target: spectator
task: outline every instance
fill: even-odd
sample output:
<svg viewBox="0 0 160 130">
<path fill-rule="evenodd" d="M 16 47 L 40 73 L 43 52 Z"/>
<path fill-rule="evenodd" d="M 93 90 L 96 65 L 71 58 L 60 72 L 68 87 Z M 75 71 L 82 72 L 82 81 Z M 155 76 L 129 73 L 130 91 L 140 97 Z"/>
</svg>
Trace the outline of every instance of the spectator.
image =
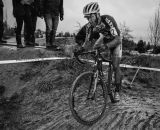
<svg viewBox="0 0 160 130">
<path fill-rule="evenodd" d="M 24 47 L 21 41 L 21 34 L 23 23 L 23 22 L 25 23 L 27 28 L 26 32 L 27 32 L 26 40 L 29 41 L 30 41 L 31 37 L 34 35 L 33 31 L 31 15 L 31 4 L 32 4 L 34 0 L 12 0 L 13 6 L 13 14 L 16 19 L 17 25 L 16 34 L 17 48 L 22 48 Z M 27 45 L 34 46 L 33 44 L 29 44 Z"/>
<path fill-rule="evenodd" d="M 63 0 L 41 0 L 41 10 L 43 13 L 44 18 L 46 25 L 46 48 L 50 49 L 51 48 L 57 50 L 61 49 L 56 45 L 55 45 L 54 41 L 55 43 L 55 37 L 59 21 L 59 17 L 60 15 L 60 19 L 62 22 L 64 13 L 63 6 Z"/>
<path fill-rule="evenodd" d="M 4 28 L 3 23 L 3 9 L 4 5 L 2 0 L 0 0 L 0 43 L 6 43 L 6 41 L 2 40 Z"/>
<path fill-rule="evenodd" d="M 40 6 L 40 0 L 34 0 L 34 1 L 31 5 L 31 14 L 32 24 L 33 30 L 33 34 L 35 34 L 36 29 L 37 17 L 41 17 Z M 30 40 L 31 41 L 27 41 L 26 39 L 27 35 L 27 30 L 26 32 L 27 29 L 25 24 L 24 29 L 24 42 L 27 46 L 28 42 L 32 42 L 28 44 L 38 45 L 39 44 L 35 43 L 35 35 L 32 36 Z"/>
</svg>

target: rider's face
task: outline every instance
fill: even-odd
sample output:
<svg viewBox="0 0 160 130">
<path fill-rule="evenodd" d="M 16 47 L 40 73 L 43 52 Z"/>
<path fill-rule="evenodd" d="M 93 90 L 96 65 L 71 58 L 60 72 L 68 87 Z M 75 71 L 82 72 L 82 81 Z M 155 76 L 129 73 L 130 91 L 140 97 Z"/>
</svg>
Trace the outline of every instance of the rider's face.
<svg viewBox="0 0 160 130">
<path fill-rule="evenodd" d="M 96 23 L 97 17 L 96 19 L 96 14 L 91 14 L 91 15 L 86 17 L 89 22 L 93 25 L 97 24 Z"/>
</svg>

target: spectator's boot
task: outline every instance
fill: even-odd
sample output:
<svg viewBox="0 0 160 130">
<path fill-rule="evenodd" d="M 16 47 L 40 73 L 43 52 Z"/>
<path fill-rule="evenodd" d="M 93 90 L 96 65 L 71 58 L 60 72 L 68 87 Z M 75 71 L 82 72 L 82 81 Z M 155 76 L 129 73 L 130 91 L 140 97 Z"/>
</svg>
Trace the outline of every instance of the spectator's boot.
<svg viewBox="0 0 160 130">
<path fill-rule="evenodd" d="M 52 46 L 50 42 L 51 41 L 50 38 L 50 33 L 46 32 L 46 48 L 49 49 L 52 47 Z"/>
<path fill-rule="evenodd" d="M 0 21 L 0 45 L 2 43 L 6 43 L 6 41 L 2 40 L 3 36 L 4 27 L 3 26 L 3 22 Z"/>
<path fill-rule="evenodd" d="M 17 48 L 24 48 L 24 46 L 22 44 L 21 39 L 21 35 L 17 35 L 16 38 L 17 44 Z"/>
<path fill-rule="evenodd" d="M 7 43 L 6 41 L 2 40 L 2 36 L 0 36 L 0 44 Z"/>
<path fill-rule="evenodd" d="M 30 40 L 33 45 L 35 46 L 39 46 L 39 44 L 35 42 L 35 36 L 33 34 L 31 37 L 31 40 Z"/>
<path fill-rule="evenodd" d="M 0 40 L 1 43 L 6 43 L 8 42 L 4 40 Z"/>
<path fill-rule="evenodd" d="M 53 31 L 51 31 L 50 38 L 50 43 L 53 49 L 57 51 L 61 50 L 61 48 L 55 44 L 55 33 L 54 35 Z"/>
<path fill-rule="evenodd" d="M 25 34 L 24 42 L 26 47 L 34 47 L 35 45 L 33 41 L 33 37 L 29 34 Z"/>
<path fill-rule="evenodd" d="M 8 42 L 4 40 L 3 41 L 3 37 L 1 33 L 0 35 L 0 43 L 3 43 L 1 44 L 6 43 Z"/>
</svg>

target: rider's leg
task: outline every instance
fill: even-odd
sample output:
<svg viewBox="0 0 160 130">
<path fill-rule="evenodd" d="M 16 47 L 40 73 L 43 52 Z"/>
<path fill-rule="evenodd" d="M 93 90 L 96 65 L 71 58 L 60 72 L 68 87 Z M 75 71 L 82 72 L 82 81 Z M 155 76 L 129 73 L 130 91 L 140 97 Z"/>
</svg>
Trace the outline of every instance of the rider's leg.
<svg viewBox="0 0 160 130">
<path fill-rule="evenodd" d="M 115 101 L 119 101 L 120 99 L 119 93 L 121 86 L 121 75 L 120 64 L 122 53 L 122 46 L 120 43 L 116 48 L 112 49 L 111 50 L 112 59 L 113 65 L 113 70 L 115 74 L 115 83 L 116 89 L 115 90 L 116 92 L 114 98 Z"/>
<path fill-rule="evenodd" d="M 120 64 L 120 59 L 122 58 L 113 56 L 112 59 L 113 71 L 115 74 L 115 85 L 116 89 L 115 87 L 114 100 L 115 102 L 119 102 L 120 100 L 120 95 L 119 94 L 121 86 L 121 72 L 119 64 Z"/>
<path fill-rule="evenodd" d="M 121 58 L 120 57 L 116 57 L 114 55 L 112 59 L 113 63 L 113 70 L 115 74 L 115 82 L 116 88 L 116 92 L 119 92 L 121 87 L 121 76 L 120 63 Z"/>
<path fill-rule="evenodd" d="M 113 63 L 113 68 L 115 72 L 115 83 L 117 84 L 116 87 L 117 85 L 117 90 L 118 92 L 121 85 L 121 76 L 120 63 L 122 55 L 122 44 L 119 44 L 113 51 L 113 59 L 112 57 Z"/>
</svg>

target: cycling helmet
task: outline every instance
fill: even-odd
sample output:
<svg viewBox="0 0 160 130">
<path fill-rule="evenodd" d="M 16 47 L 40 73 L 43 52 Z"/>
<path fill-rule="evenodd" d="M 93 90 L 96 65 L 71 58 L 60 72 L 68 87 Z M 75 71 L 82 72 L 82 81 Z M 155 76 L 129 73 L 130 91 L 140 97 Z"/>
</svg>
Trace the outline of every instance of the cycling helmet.
<svg viewBox="0 0 160 130">
<path fill-rule="evenodd" d="M 88 16 L 93 13 L 99 13 L 100 9 L 98 3 L 96 2 L 92 2 L 88 4 L 84 7 L 83 12 L 84 16 Z"/>
</svg>

